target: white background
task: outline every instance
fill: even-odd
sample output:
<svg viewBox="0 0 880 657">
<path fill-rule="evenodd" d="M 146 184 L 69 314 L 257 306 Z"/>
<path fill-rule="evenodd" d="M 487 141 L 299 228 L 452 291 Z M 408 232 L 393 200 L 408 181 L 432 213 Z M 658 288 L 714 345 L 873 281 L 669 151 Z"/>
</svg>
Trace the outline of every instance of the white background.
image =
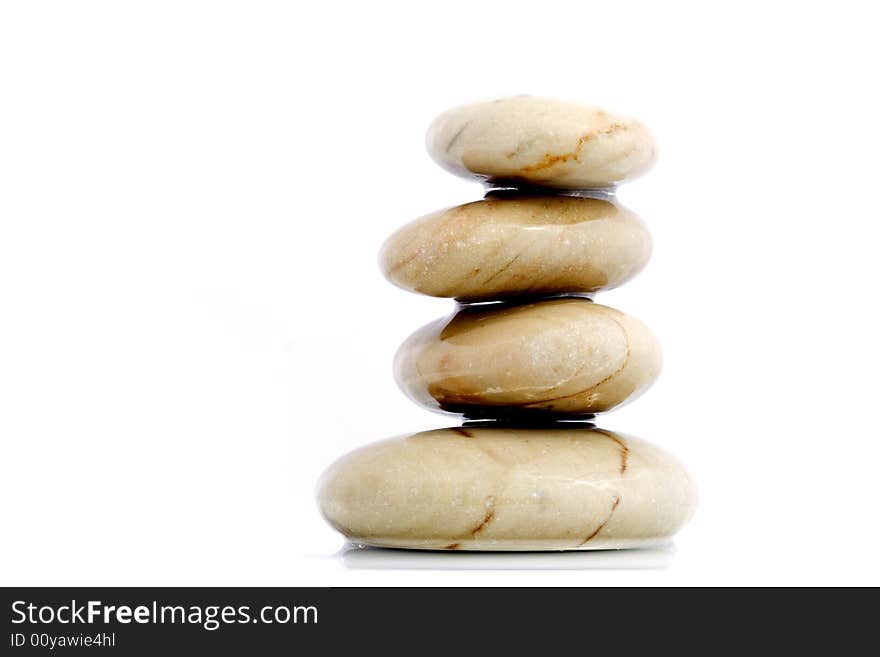
<svg viewBox="0 0 880 657">
<path fill-rule="evenodd" d="M 869 3 L 465 2 L 421 3 L 157 2 L 5 2 L 0 14 L 0 584 L 305 585 L 880 584 L 878 512 L 878 196 L 880 150 L 877 19 Z M 653 328 L 665 346 L 665 372 L 638 402 L 600 419 L 601 426 L 657 441 L 685 461 L 701 485 L 701 508 L 671 551 L 535 557 L 340 553 L 344 541 L 320 520 L 314 501 L 314 485 L 324 467 L 348 450 L 382 437 L 455 423 L 410 404 L 396 389 L 389 366 L 396 347 L 412 330 L 452 309 L 451 301 L 414 296 L 386 284 L 376 266 L 377 250 L 390 231 L 421 214 L 481 197 L 481 187 L 439 170 L 423 151 L 423 132 L 437 112 L 469 100 L 522 92 L 595 102 L 642 118 L 660 139 L 661 161 L 648 175 L 620 190 L 621 201 L 646 219 L 656 240 L 653 261 L 637 279 L 598 300 L 632 313 Z"/>
</svg>

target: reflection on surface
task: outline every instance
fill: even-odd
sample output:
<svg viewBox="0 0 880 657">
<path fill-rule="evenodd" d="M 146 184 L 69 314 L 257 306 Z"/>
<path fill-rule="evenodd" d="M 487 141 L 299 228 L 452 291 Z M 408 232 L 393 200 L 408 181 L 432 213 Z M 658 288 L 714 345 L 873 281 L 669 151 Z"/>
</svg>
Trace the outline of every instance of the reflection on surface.
<svg viewBox="0 0 880 657">
<path fill-rule="evenodd" d="M 659 570 L 669 568 L 676 552 L 673 544 L 641 549 L 553 552 L 484 552 L 407 550 L 376 548 L 347 543 L 336 555 L 346 568 L 372 570 Z"/>
</svg>

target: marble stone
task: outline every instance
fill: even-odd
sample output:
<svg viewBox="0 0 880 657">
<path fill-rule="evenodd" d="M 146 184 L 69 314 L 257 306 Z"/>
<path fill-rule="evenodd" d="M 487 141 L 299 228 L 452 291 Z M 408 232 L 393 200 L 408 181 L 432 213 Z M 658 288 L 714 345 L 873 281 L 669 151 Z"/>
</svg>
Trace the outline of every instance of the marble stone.
<svg viewBox="0 0 880 657">
<path fill-rule="evenodd" d="M 464 414 L 472 418 L 511 417 L 517 415 L 586 415 L 607 411 L 641 394 L 658 376 L 661 365 L 660 348 L 650 331 L 639 321 L 619 311 L 581 298 L 558 298 L 519 305 L 497 304 L 477 304 L 464 307 L 451 316 L 424 326 L 405 341 L 395 357 L 395 375 L 402 390 L 416 402 L 430 409 Z"/>
<path fill-rule="evenodd" d="M 380 255 L 380 265 L 387 278 L 399 287 L 431 296 L 456 298 L 468 301 L 490 299 L 527 294 L 590 293 L 620 285 L 636 275 L 649 260 L 652 243 L 647 227 L 637 215 L 608 200 L 562 196 L 513 196 L 489 198 L 448 209 L 423 217 L 398 230 L 385 244 Z"/>
<path fill-rule="evenodd" d="M 640 547 L 664 542 L 686 523 L 696 507 L 696 488 L 688 474 L 672 456 L 645 441 L 588 426 L 568 428 L 490 428 L 462 427 L 423 432 L 382 441 L 352 452 L 331 466 L 320 481 L 318 495 L 321 512 L 331 525 L 355 543 L 386 547 L 444 550 L 580 550 Z"/>
<path fill-rule="evenodd" d="M 452 109 L 436 119 L 428 130 L 427 147 L 432 158 L 445 168 L 459 175 L 479 178 L 503 186 L 535 185 L 567 189 L 606 188 L 640 175 L 653 165 L 656 155 L 655 141 L 647 128 L 633 119 L 610 113 L 594 106 L 530 96 L 519 96 L 475 103 Z"/>
</svg>

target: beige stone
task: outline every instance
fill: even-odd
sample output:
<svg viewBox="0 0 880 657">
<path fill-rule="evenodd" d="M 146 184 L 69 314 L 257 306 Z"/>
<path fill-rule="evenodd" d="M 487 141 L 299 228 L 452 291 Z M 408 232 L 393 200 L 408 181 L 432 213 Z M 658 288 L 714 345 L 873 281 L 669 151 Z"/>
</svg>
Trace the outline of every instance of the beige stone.
<svg viewBox="0 0 880 657">
<path fill-rule="evenodd" d="M 328 468 L 319 487 L 319 506 L 325 518 L 336 529 L 356 543 L 387 547 L 453 550 L 578 550 L 637 547 L 664 542 L 688 521 L 696 506 L 696 489 L 689 475 L 672 456 L 642 440 L 588 426 L 581 428 L 515 429 L 463 427 L 424 432 L 379 442 L 350 453 Z"/>
<path fill-rule="evenodd" d="M 609 113 L 595 106 L 529 96 L 518 96 L 470 104 L 453 109 L 435 119 L 428 131 L 427 145 L 430 156 L 442 166 L 456 174 L 484 179 L 500 185 L 537 185 L 568 189 L 606 188 L 640 175 L 652 165 L 655 159 L 655 142 L 647 128 L 635 120 Z"/>
<path fill-rule="evenodd" d="M 545 414 L 582 415 L 607 411 L 638 396 L 657 378 L 661 365 L 661 353 L 655 338 L 643 324 L 620 311 L 580 298 L 562 298 L 514 306 L 502 304 L 479 304 L 462 308 L 451 317 L 428 324 L 405 341 L 395 358 L 395 374 L 401 389 L 417 403 L 432 409 L 465 414 L 469 417 L 492 417 L 517 414 Z"/>
<path fill-rule="evenodd" d="M 514 196 L 487 199 L 455 207 L 422 217 L 399 230 L 385 243 L 380 256 L 380 265 L 388 280 L 402 288 L 436 297 L 454 297 L 464 300 L 496 299 L 521 294 L 590 293 L 620 285 L 636 275 L 649 260 L 652 244 L 648 229 L 637 215 L 608 200 L 559 196 Z"/>
</svg>

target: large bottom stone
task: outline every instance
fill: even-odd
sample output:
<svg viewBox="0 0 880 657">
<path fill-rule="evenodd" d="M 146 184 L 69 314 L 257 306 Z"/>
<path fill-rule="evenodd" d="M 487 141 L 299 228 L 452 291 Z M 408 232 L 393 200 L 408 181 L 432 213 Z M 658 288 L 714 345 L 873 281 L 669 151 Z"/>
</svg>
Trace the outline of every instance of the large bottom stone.
<svg viewBox="0 0 880 657">
<path fill-rule="evenodd" d="M 686 523 L 696 507 L 696 490 L 691 478 L 672 456 L 646 442 L 586 425 L 572 428 L 515 429 L 495 427 L 462 427 L 423 432 L 378 442 L 348 454 L 327 469 L 319 487 L 319 505 L 326 520 L 354 543 L 385 547 L 444 550 L 580 550 L 640 547 L 664 542 Z"/>
</svg>

